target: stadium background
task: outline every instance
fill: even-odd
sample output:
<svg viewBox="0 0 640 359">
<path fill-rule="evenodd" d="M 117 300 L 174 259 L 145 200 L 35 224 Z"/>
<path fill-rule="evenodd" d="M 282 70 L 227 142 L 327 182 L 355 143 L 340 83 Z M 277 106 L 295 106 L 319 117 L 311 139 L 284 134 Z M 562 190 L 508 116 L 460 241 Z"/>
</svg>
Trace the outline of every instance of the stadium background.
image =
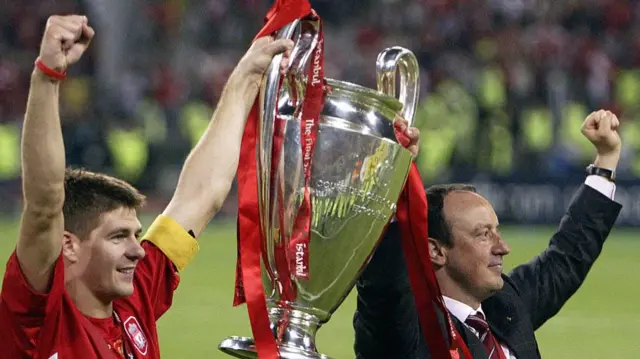
<svg viewBox="0 0 640 359">
<path fill-rule="evenodd" d="M 318 0 L 310 2 L 325 20 L 327 76 L 375 88 L 375 57 L 385 46 L 402 45 L 415 52 L 421 64 L 422 96 L 415 124 L 422 130 L 422 149 L 418 161 L 425 184 L 459 181 L 472 182 L 494 203 L 513 253 L 506 258 L 508 268 L 530 259 L 544 248 L 574 189 L 583 181 L 583 168 L 593 159 L 593 148 L 579 133 L 580 122 L 592 110 L 605 107 L 621 116 L 624 147 L 616 199 L 625 205 L 616 229 L 583 287 L 558 315 L 537 332 L 544 358 L 583 358 L 640 357 L 640 347 L 635 336 L 640 320 L 635 303 L 640 291 L 634 284 L 640 270 L 638 232 L 640 221 L 640 121 L 640 21 L 640 1 L 634 0 L 357 0 Z M 143 220 L 146 225 L 169 200 L 183 159 L 205 128 L 227 76 L 261 25 L 269 0 L 32 0 L 0 2 L 0 259 L 6 260 L 15 242 L 20 204 L 19 169 L 19 137 L 30 75 L 46 16 L 56 13 L 85 12 L 98 32 L 90 52 L 72 70 L 61 88 L 61 105 L 68 164 L 110 173 L 137 184 L 151 199 Z M 226 335 L 250 335 L 245 307 L 231 308 L 235 254 L 235 215 L 237 199 L 234 187 L 222 211 L 202 237 L 200 255 L 185 272 L 172 310 L 160 321 L 162 351 L 165 358 L 223 358 L 215 347 Z M 336 358 L 352 358 L 354 292 L 319 334 L 319 350 Z"/>
</svg>

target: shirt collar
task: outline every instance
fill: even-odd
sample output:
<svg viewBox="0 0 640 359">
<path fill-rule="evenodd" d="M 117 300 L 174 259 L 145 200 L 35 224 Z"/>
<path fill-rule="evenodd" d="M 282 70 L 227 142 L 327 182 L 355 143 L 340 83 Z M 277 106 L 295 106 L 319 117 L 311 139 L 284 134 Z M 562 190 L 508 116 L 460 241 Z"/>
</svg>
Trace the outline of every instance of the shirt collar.
<svg viewBox="0 0 640 359">
<path fill-rule="evenodd" d="M 481 313 L 486 319 L 486 316 L 483 311 L 481 305 L 478 309 L 474 309 L 466 304 L 443 295 L 444 303 L 448 310 L 460 321 L 464 323 L 469 316 L 474 314 Z"/>
</svg>

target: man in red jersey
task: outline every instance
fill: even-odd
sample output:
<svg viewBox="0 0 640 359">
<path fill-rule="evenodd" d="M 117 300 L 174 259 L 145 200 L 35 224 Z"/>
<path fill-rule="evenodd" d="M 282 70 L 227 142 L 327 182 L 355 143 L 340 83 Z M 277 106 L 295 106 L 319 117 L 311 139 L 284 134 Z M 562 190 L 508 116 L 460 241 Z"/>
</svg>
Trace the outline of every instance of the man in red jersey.
<svg viewBox="0 0 640 359">
<path fill-rule="evenodd" d="M 187 158 L 174 195 L 165 211 L 156 219 L 140 241 L 141 226 L 136 211 L 143 205 L 144 196 L 126 182 L 102 174 L 65 169 L 65 154 L 58 109 L 59 84 L 66 74 L 67 67 L 80 59 L 95 34 L 85 16 L 54 16 L 48 19 L 35 69 L 32 75 L 22 140 L 22 168 L 24 207 L 17 246 L 8 261 L 0 298 L 0 358 L 79 359 L 110 358 L 160 358 L 156 322 L 169 308 L 179 281 L 179 274 L 198 251 L 197 237 L 220 208 L 229 191 L 236 172 L 244 125 L 258 92 L 261 79 L 273 57 L 292 48 L 290 40 L 260 39 L 253 44 L 230 76 L 216 111 L 203 137 Z M 288 55 L 281 64 L 286 67 Z"/>
</svg>

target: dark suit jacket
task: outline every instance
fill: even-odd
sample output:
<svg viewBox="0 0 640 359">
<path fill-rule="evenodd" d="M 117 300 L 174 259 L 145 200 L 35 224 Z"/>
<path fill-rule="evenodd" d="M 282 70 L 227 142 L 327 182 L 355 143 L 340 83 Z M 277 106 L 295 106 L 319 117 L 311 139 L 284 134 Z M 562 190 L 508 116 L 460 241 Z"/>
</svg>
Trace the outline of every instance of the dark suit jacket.
<svg viewBox="0 0 640 359">
<path fill-rule="evenodd" d="M 589 186 L 583 185 L 577 192 L 561 222 L 557 232 L 553 236 L 547 249 L 528 263 L 519 266 L 507 275 L 503 275 L 505 288 L 481 303 L 489 324 L 497 338 L 511 349 L 518 359 L 528 359 L 541 358 L 534 332 L 561 309 L 566 302 L 579 288 L 602 249 L 604 242 L 613 226 L 621 209 L 620 205 Z M 423 338 L 408 277 L 399 231 L 396 224 L 391 224 L 370 262 L 357 282 L 358 297 L 357 310 L 354 317 L 356 358 L 361 359 L 420 359 L 431 358 Z M 453 316 L 452 317 L 475 359 L 487 357 L 478 338 Z"/>
</svg>

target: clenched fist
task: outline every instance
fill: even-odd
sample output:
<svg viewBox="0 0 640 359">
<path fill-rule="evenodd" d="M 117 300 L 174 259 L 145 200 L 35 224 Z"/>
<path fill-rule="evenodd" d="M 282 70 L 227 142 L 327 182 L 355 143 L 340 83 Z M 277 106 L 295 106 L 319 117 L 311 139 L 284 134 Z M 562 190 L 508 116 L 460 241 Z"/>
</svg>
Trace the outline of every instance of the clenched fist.
<svg viewBox="0 0 640 359">
<path fill-rule="evenodd" d="M 590 114 L 585 120 L 581 130 L 583 134 L 596 148 L 598 157 L 597 161 L 603 162 L 599 167 L 612 168 L 616 167 L 620 156 L 621 146 L 621 139 L 617 131 L 620 125 L 620 123 L 616 115 L 609 111 L 600 110 Z"/>
<path fill-rule="evenodd" d="M 69 66 L 79 60 L 88 47 L 95 33 L 93 29 L 88 25 L 87 17 L 75 15 L 69 16 L 52 16 L 48 19 L 42 40 L 39 57 L 46 66 L 59 72 L 65 72 Z"/>
</svg>

